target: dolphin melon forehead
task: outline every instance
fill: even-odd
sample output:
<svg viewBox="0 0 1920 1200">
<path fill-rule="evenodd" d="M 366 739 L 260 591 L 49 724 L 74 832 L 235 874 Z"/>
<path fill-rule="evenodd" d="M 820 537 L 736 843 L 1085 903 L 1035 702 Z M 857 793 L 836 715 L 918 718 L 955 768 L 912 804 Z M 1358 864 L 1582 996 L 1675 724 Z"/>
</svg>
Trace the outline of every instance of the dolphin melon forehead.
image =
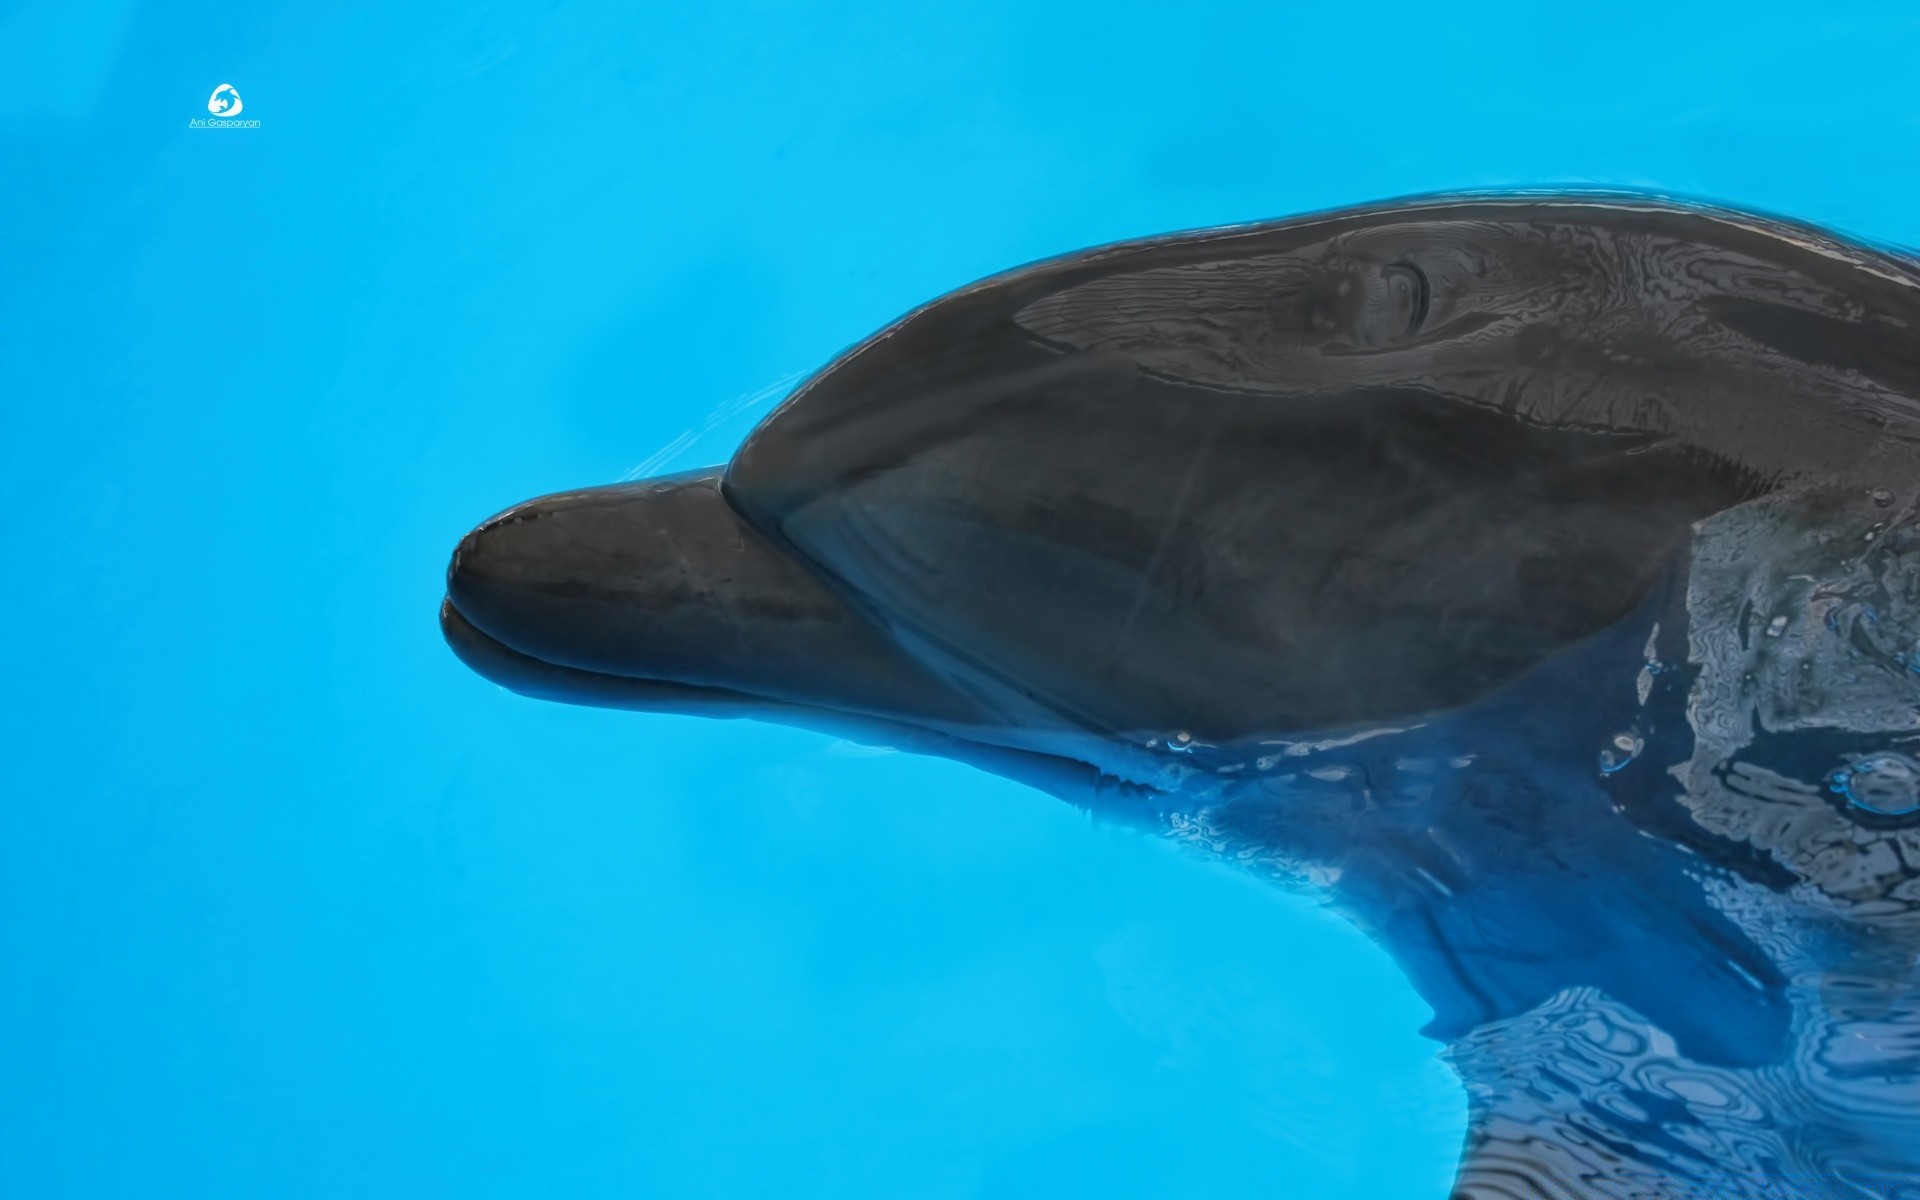
<svg viewBox="0 0 1920 1200">
<path fill-rule="evenodd" d="M 730 501 L 923 660 L 1011 715 L 1038 706 L 1103 733 L 1233 739 L 1413 715 L 1463 705 L 1627 615 L 1686 550 L 1692 523 L 1779 485 L 1859 459 L 1886 421 L 1887 399 L 1917 391 L 1909 354 L 1892 354 L 1887 313 L 1911 310 L 1911 283 L 1864 251 L 1807 244 L 1798 232 L 1675 208 L 1475 201 L 1383 209 L 1141 243 L 1037 265 L 957 292 L 911 315 L 821 373 L 751 435 L 727 472 Z"/>
</svg>

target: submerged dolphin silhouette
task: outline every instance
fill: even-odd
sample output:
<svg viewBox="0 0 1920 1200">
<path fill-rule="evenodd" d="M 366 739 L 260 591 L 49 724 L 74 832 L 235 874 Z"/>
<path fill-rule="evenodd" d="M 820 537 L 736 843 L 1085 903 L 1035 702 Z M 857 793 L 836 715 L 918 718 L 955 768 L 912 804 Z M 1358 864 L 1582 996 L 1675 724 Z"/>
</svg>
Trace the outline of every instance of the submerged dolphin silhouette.
<svg viewBox="0 0 1920 1200">
<path fill-rule="evenodd" d="M 1798 224 L 1644 197 L 1520 194 L 1430 198 L 1106 247 L 1018 269 L 933 301 L 816 374 L 753 432 L 728 467 L 549 496 L 513 508 L 470 533 L 454 554 L 441 621 L 452 647 L 480 673 L 535 697 L 809 724 L 975 763 L 1321 893 L 1393 954 L 1428 1004 L 1471 1101 L 1459 1197 L 1920 1196 L 1920 763 L 1920 339 L 1920 264 Z"/>
</svg>

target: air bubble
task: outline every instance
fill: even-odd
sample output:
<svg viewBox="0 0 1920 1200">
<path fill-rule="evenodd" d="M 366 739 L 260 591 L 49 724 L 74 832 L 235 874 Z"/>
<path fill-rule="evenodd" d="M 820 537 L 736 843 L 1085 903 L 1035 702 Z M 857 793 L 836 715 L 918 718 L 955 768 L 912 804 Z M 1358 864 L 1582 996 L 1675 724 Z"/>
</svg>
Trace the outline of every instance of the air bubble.
<svg viewBox="0 0 1920 1200">
<path fill-rule="evenodd" d="M 1861 757 L 1830 775 L 1830 785 L 1852 805 L 1864 811 L 1885 816 L 1905 816 L 1920 811 L 1920 764 L 1903 754 L 1884 752 Z"/>
<path fill-rule="evenodd" d="M 1886 507 L 1892 504 L 1894 497 L 1890 490 L 1883 488 L 1875 488 L 1870 493 L 1870 497 L 1875 505 L 1882 507 Z"/>
</svg>

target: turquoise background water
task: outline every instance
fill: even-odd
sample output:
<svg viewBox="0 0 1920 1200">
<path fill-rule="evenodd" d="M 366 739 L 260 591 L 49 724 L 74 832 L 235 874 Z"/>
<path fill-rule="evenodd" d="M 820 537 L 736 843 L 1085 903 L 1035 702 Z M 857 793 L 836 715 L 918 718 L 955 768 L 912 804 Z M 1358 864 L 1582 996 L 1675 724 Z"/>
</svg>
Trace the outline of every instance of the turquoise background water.
<svg viewBox="0 0 1920 1200">
<path fill-rule="evenodd" d="M 151 5 L 0 3 L 0 702 L 0 1196 L 1443 1196 L 1465 1116 L 1416 998 L 1369 943 L 1314 907 L 980 773 L 768 727 L 566 709 L 517 699 L 464 671 L 440 643 L 434 621 L 446 553 L 474 521 L 536 492 L 720 460 L 785 385 L 907 308 L 989 271 L 1105 240 L 1439 188 L 1580 182 L 1661 188 L 1780 211 L 1879 239 L 1920 243 L 1920 101 L 1911 86 L 1920 27 L 1909 6 L 1621 5 L 847 4 Z M 233 84 L 258 130 L 189 130 L 217 83 Z"/>
</svg>

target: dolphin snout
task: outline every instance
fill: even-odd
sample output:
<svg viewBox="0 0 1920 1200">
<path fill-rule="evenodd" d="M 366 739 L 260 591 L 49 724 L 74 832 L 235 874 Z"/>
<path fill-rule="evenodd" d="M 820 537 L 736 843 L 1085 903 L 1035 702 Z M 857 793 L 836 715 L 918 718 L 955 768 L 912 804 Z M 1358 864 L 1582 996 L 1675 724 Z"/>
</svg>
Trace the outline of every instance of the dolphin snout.
<svg viewBox="0 0 1920 1200">
<path fill-rule="evenodd" d="M 557 494 L 524 502 L 480 524 L 460 541 L 449 564 L 442 628 L 461 656 L 483 665 L 502 658 L 475 648 L 482 637 L 518 657 L 574 672 L 723 691 L 738 698 L 826 708 L 911 721 L 950 720 L 972 715 L 971 707 L 899 650 L 807 568 L 770 542 L 736 513 L 721 490 L 719 468 Z"/>
</svg>

